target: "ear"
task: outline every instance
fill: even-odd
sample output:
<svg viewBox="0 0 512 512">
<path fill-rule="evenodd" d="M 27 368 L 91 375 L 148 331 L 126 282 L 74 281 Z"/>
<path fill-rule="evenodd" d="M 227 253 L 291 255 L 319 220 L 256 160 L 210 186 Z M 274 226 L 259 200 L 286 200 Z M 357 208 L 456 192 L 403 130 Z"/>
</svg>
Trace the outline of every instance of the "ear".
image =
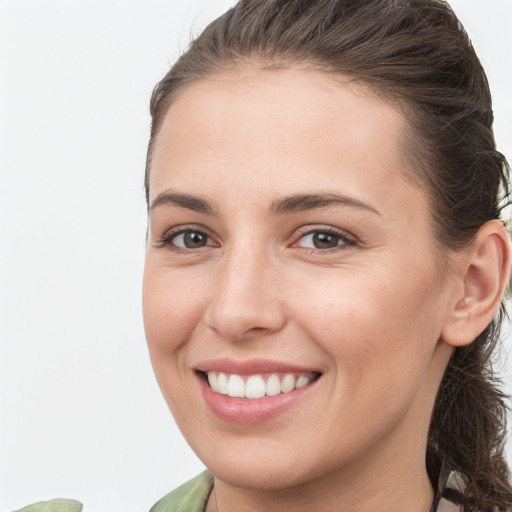
<svg viewBox="0 0 512 512">
<path fill-rule="evenodd" d="M 446 343 L 455 347 L 470 344 L 487 327 L 492 320 L 499 306 L 509 279 L 511 262 L 511 243 L 507 231 L 500 220 L 492 220 L 483 225 L 478 232 L 474 244 L 469 248 L 461 251 L 455 258 L 455 268 L 456 282 L 453 288 L 454 292 L 441 336 Z"/>
</svg>

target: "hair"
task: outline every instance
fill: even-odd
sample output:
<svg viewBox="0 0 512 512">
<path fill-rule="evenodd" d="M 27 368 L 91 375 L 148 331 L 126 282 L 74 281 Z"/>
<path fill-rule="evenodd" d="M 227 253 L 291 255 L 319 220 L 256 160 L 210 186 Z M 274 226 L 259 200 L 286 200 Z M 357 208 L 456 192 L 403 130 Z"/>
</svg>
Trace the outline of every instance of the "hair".
<svg viewBox="0 0 512 512">
<path fill-rule="evenodd" d="M 231 9 L 207 26 L 154 89 L 150 105 L 152 124 L 147 158 L 145 183 L 147 198 L 152 151 L 168 108 L 179 93 L 194 82 L 249 66 L 265 69 L 301 68 L 356 80 L 404 110 L 411 128 L 404 150 L 411 177 L 428 191 L 431 203 L 436 245 L 446 261 L 450 252 L 471 246 L 479 228 L 490 219 L 499 219 L 509 193 L 508 166 L 504 158 L 496 149 L 492 128 L 493 116 L 490 92 L 486 76 L 467 34 L 449 5 L 444 0 L 241 0 Z M 469 346 L 455 348 L 439 388 L 430 424 L 426 457 L 427 472 L 435 489 L 442 467 L 460 472 L 466 484 L 463 500 L 466 511 L 503 512 L 512 507 L 512 489 L 504 452 L 506 433 L 506 397 L 500 389 L 500 382 L 493 370 L 493 359 L 505 310 L 502 303 L 495 319 Z"/>
</svg>

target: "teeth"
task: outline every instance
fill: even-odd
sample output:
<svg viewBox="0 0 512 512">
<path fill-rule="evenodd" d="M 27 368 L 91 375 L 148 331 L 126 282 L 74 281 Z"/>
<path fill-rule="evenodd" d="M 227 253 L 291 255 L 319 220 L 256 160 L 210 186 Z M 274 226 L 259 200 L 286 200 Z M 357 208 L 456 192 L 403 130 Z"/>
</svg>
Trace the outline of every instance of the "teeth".
<svg viewBox="0 0 512 512">
<path fill-rule="evenodd" d="M 245 385 L 243 380 L 241 376 L 235 375 L 230 375 L 228 382 L 228 387 L 227 392 L 228 396 L 232 397 L 245 398 Z"/>
<path fill-rule="evenodd" d="M 233 374 L 229 375 L 222 372 L 207 372 L 208 383 L 213 391 L 222 394 L 235 398 L 259 399 L 265 396 L 275 396 L 281 393 L 289 393 L 295 389 L 299 389 L 310 383 L 314 379 L 313 374 L 307 374 L 296 376 L 292 373 L 281 375 L 281 379 L 277 374 L 271 374 L 266 380 L 260 375 L 254 375 L 250 376 L 245 380 L 239 375 Z"/>
<path fill-rule="evenodd" d="M 290 374 L 286 374 L 281 383 L 281 392 L 286 393 L 290 392 L 291 391 L 296 388 L 295 387 L 296 381 L 294 375 Z"/>
<path fill-rule="evenodd" d="M 247 380 L 245 392 L 245 397 L 249 399 L 257 399 L 265 396 L 266 390 L 266 386 L 265 382 L 261 376 L 252 376 Z"/>
<path fill-rule="evenodd" d="M 265 392 L 267 396 L 273 396 L 277 395 L 281 393 L 281 384 L 279 379 L 277 375 L 273 374 L 268 379 L 266 385 L 266 390 Z"/>
<path fill-rule="evenodd" d="M 208 378 L 208 382 L 212 390 L 218 393 L 220 392 L 219 383 L 219 375 L 215 372 L 209 372 L 207 376 Z"/>
<path fill-rule="evenodd" d="M 308 378 L 304 376 L 300 376 L 297 380 L 295 386 L 296 389 L 299 389 L 305 386 L 309 383 L 309 379 Z"/>
<path fill-rule="evenodd" d="M 226 374 L 222 373 L 219 373 L 218 380 L 219 393 L 226 395 L 228 394 L 228 380 Z"/>
</svg>

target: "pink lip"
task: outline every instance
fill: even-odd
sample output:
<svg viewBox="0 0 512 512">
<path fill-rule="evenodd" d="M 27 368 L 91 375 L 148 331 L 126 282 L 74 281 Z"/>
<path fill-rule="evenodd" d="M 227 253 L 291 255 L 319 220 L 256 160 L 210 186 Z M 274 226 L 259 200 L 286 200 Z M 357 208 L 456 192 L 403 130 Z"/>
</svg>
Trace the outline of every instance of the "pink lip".
<svg viewBox="0 0 512 512">
<path fill-rule="evenodd" d="M 269 420 L 285 412 L 303 398 L 304 394 L 308 392 L 314 383 L 304 387 L 285 394 L 253 400 L 233 398 L 214 392 L 201 377 L 200 387 L 204 398 L 211 411 L 220 419 L 224 421 L 246 425 L 261 423 Z"/>
<path fill-rule="evenodd" d="M 213 371 L 217 371 L 230 374 L 245 375 L 271 373 L 299 373 L 318 372 L 318 370 L 310 368 L 297 366 L 282 362 L 262 359 L 255 359 L 243 361 L 239 361 L 227 358 L 220 358 L 211 360 L 203 361 L 196 365 L 196 370 L 203 372 Z"/>
<path fill-rule="evenodd" d="M 215 392 L 210 388 L 205 379 L 199 372 L 217 371 L 232 374 L 241 375 L 275 373 L 305 373 L 315 371 L 311 369 L 274 361 L 258 359 L 247 361 L 237 361 L 229 359 L 217 359 L 202 362 L 196 366 L 198 380 L 202 394 L 209 408 L 219 419 L 228 422 L 246 425 L 262 423 L 282 414 L 302 400 L 312 390 L 317 380 L 300 389 L 270 397 L 265 396 L 259 399 L 253 400 L 234 398 Z"/>
</svg>

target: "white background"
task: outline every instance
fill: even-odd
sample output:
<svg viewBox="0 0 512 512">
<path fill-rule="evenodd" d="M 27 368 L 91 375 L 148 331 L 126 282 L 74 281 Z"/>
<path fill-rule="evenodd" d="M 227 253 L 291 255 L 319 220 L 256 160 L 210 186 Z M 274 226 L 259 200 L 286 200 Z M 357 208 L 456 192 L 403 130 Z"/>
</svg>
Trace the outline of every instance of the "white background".
<svg viewBox="0 0 512 512">
<path fill-rule="evenodd" d="M 149 125 L 148 103 L 151 90 L 189 40 L 189 36 L 233 3 L 227 0 L 50 1 L 0 0 L 0 512 L 7 512 L 42 498 L 71 497 L 84 502 L 86 512 L 147 511 L 156 500 L 203 469 L 179 434 L 154 381 L 145 345 L 141 313 L 141 286 L 145 230 L 145 209 L 142 184 Z M 511 38 L 512 0 L 454 0 L 452 4 L 467 28 L 487 70 L 495 101 L 497 141 L 500 148 L 512 161 L 512 45 Z M 508 391 L 512 393 L 512 363 L 507 363 Z"/>
</svg>

